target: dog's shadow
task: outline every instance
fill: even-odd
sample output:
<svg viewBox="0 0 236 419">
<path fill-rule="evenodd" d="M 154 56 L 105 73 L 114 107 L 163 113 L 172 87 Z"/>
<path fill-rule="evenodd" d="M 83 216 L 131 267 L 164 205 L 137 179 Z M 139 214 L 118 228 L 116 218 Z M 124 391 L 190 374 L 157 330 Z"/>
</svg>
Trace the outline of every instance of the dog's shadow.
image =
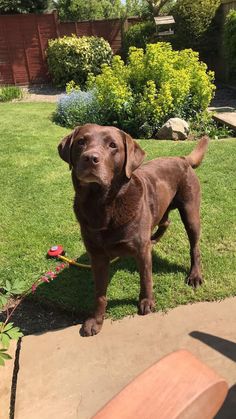
<svg viewBox="0 0 236 419">
<path fill-rule="evenodd" d="M 30 296 L 22 302 L 12 317 L 12 321 L 20 327 L 24 334 L 28 334 L 43 333 L 47 331 L 60 329 L 75 324 L 82 323 L 93 310 L 95 301 L 94 294 L 94 284 L 91 269 L 78 268 L 70 265 L 69 268 L 62 270 L 52 282 L 48 283 L 42 283 L 37 289 L 36 293 Z M 126 285 L 126 273 L 138 275 L 138 270 L 135 260 L 131 258 L 123 258 L 111 264 L 110 269 L 110 282 L 114 289 L 114 293 L 109 297 L 108 306 L 108 311 L 112 309 L 127 306 L 135 313 L 137 312 L 137 306 L 139 290 L 139 281 L 135 284 L 130 295 L 125 289 L 123 293 L 115 292 Z M 182 266 L 171 262 L 167 259 L 162 258 L 153 251 L 153 273 L 170 273 L 181 272 L 186 275 L 186 269 Z M 89 263 L 88 257 L 85 253 L 76 260 L 80 263 Z M 4 319 L 4 313 L 1 313 L 0 318 Z M 131 287 L 129 283 L 127 287 Z"/>
<path fill-rule="evenodd" d="M 39 287 L 38 297 L 41 296 L 54 302 L 62 307 L 66 308 L 70 307 L 70 311 L 80 315 L 81 319 L 84 319 L 93 310 L 94 304 L 94 284 L 91 269 L 82 268 L 71 266 L 59 273 L 57 279 L 49 284 L 44 284 Z M 132 274 L 138 274 L 137 264 L 133 258 L 122 258 L 110 265 L 110 282 L 112 286 L 116 287 L 116 282 L 117 280 L 117 288 L 119 288 L 118 280 L 125 286 L 126 277 L 127 273 Z M 153 251 L 153 273 L 162 274 L 177 272 L 181 272 L 186 275 L 186 268 L 178 264 L 174 263 L 162 258 Z M 129 304 L 137 306 L 138 294 L 133 298 L 125 297 L 116 298 L 110 297 L 108 304 L 108 309 Z M 83 264 L 89 264 L 89 260 L 87 254 L 83 253 L 76 261 Z M 119 271 L 119 275 L 115 274 Z"/>
</svg>

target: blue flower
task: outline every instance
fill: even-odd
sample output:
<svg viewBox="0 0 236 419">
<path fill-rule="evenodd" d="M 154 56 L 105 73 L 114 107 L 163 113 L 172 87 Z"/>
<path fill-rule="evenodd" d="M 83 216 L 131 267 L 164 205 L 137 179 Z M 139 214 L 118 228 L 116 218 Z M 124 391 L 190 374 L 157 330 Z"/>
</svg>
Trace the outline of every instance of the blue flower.
<svg viewBox="0 0 236 419">
<path fill-rule="evenodd" d="M 57 106 L 56 112 L 54 116 L 55 121 L 59 123 L 64 126 L 73 127 L 79 124 L 92 123 L 102 123 L 101 118 L 100 111 L 100 107 L 96 95 L 95 89 L 87 91 L 73 91 L 69 94 L 62 95 L 59 100 Z"/>
</svg>

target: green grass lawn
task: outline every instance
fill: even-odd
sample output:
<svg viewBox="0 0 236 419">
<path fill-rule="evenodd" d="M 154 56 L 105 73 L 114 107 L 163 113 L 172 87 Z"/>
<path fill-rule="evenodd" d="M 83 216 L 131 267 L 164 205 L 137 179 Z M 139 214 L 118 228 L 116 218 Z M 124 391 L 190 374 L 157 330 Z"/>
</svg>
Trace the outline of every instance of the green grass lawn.
<svg viewBox="0 0 236 419">
<path fill-rule="evenodd" d="M 72 209 L 73 191 L 68 167 L 57 155 L 57 143 L 69 131 L 52 123 L 50 117 L 56 105 L 45 103 L 10 103 L 0 105 L 0 167 L 1 199 L 0 248 L 1 252 L 0 273 L 0 286 L 7 279 L 13 283 L 17 279 L 23 281 L 26 289 L 45 272 L 54 269 L 57 264 L 55 260 L 48 260 L 45 256 L 49 247 L 54 244 L 62 244 L 71 258 L 86 259 L 79 228 Z M 236 249 L 235 230 L 236 207 L 235 203 L 236 143 L 235 138 L 211 142 L 205 160 L 197 172 L 202 184 L 202 235 L 201 242 L 203 271 L 205 280 L 204 285 L 195 291 L 185 285 L 184 280 L 189 267 L 189 247 L 184 228 L 177 212 L 172 212 L 170 217 L 172 223 L 167 233 L 155 248 L 153 254 L 153 273 L 157 310 L 166 309 L 191 302 L 220 299 L 236 294 L 235 270 L 236 266 Z M 42 300 L 82 314 L 90 311 L 93 304 L 93 285 L 90 270 L 72 267 L 61 272 L 53 282 L 41 285 L 34 295 Z M 139 290 L 139 276 L 134 261 L 130 259 L 122 259 L 111 266 L 111 280 L 108 293 L 109 301 L 107 313 L 110 317 L 115 318 L 136 313 Z M 149 159 L 160 156 L 188 154 L 195 146 L 194 142 L 147 141 L 143 140 L 139 142 L 147 153 Z"/>
</svg>

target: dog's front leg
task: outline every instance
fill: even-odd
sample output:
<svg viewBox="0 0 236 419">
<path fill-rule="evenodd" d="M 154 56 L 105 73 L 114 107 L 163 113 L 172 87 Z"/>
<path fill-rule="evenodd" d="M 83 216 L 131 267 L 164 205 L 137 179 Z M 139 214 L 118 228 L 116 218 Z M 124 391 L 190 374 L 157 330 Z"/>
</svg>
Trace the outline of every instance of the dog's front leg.
<svg viewBox="0 0 236 419">
<path fill-rule="evenodd" d="M 137 261 L 139 269 L 140 277 L 140 284 L 139 307 L 139 313 L 143 315 L 149 314 L 154 309 L 155 305 L 153 294 L 152 268 L 152 259 L 151 248 L 152 250 L 151 241 L 143 246 L 140 250 L 139 254 L 137 256 Z"/>
<path fill-rule="evenodd" d="M 91 336 L 96 334 L 100 332 L 103 323 L 107 302 L 106 294 L 107 290 L 109 275 L 109 259 L 104 255 L 91 255 L 91 263 L 93 275 L 95 286 L 95 310 L 92 316 L 85 321 L 82 328 L 82 334 L 85 336 Z"/>
</svg>

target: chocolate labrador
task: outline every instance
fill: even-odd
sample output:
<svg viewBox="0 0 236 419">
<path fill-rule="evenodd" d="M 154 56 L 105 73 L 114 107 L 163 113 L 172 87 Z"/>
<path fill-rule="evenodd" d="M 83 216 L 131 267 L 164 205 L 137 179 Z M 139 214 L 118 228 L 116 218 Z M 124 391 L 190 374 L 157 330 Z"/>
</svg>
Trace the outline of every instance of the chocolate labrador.
<svg viewBox="0 0 236 419">
<path fill-rule="evenodd" d="M 84 322 L 82 329 L 84 335 L 88 336 L 96 334 L 101 330 L 107 303 L 106 294 L 109 278 L 109 261 L 116 256 L 131 255 L 136 259 L 140 275 L 139 313 L 144 315 L 150 313 L 154 308 L 153 286 L 152 281 L 152 245 L 160 240 L 170 222 L 168 217 L 171 209 L 178 209 L 189 239 L 190 245 L 191 268 L 186 283 L 195 287 L 202 283 L 199 246 L 200 224 L 199 208 L 200 204 L 200 187 L 198 179 L 193 169 L 200 165 L 208 145 L 208 137 L 204 136 L 198 143 L 195 149 L 186 157 L 157 158 L 142 165 L 145 153 L 136 141 L 124 132 L 114 127 L 91 124 L 87 124 L 77 128 L 62 140 L 58 147 L 60 157 L 69 164 L 72 171 L 72 179 L 75 191 L 74 210 L 81 227 L 81 232 L 85 246 L 90 256 L 95 285 L 96 303 L 93 315 Z M 157 230 L 153 232 L 156 226 Z"/>
</svg>

